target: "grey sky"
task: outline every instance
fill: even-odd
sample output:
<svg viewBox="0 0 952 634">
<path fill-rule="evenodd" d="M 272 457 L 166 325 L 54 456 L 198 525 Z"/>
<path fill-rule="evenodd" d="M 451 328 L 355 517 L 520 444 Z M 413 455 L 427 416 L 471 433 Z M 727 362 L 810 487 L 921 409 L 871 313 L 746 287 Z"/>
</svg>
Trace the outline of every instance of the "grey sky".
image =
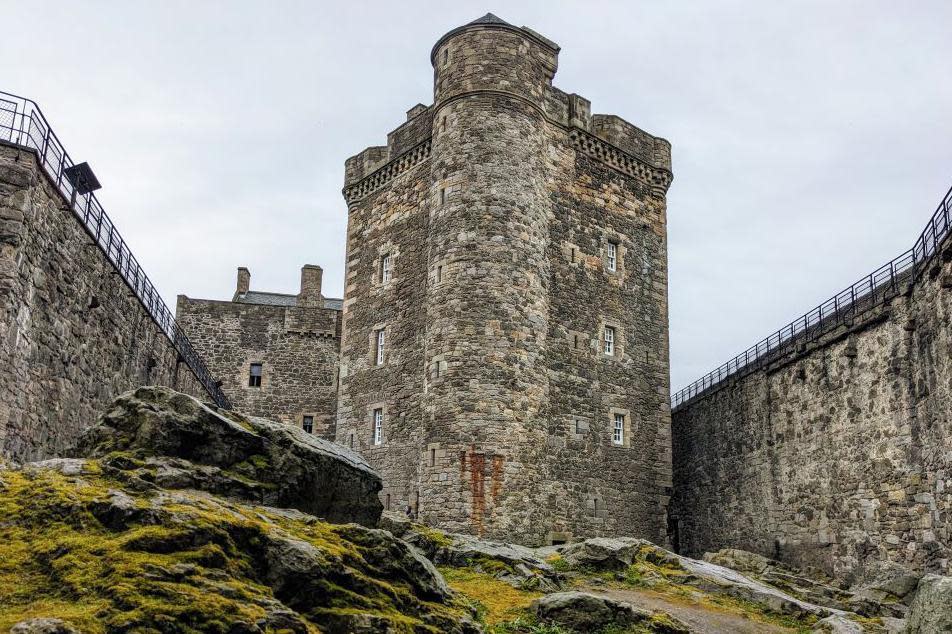
<svg viewBox="0 0 952 634">
<path fill-rule="evenodd" d="M 672 385 L 680 388 L 910 246 L 952 180 L 952 1 L 649 2 L 346 2 L 46 2 L 1 0 L 0 88 L 38 101 L 74 158 L 91 162 L 103 186 L 99 197 L 171 307 L 178 292 L 196 297 L 229 298 L 239 264 L 251 268 L 253 289 L 296 292 L 301 264 L 316 263 L 325 268 L 325 295 L 342 295 L 346 208 L 341 196 L 344 160 L 369 145 L 382 144 L 410 106 L 431 101 L 430 47 L 445 31 L 491 11 L 513 24 L 529 26 L 562 45 L 557 86 L 591 99 L 594 112 L 613 113 L 672 142 L 675 179 L 668 196 Z"/>
</svg>

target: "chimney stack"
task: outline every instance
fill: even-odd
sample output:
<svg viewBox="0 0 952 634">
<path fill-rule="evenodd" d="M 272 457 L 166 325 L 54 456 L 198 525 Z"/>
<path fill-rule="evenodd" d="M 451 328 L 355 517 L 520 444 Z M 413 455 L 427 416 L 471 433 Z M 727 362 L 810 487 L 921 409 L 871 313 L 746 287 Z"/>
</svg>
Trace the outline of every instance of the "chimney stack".
<svg viewBox="0 0 952 634">
<path fill-rule="evenodd" d="M 322 288 L 322 277 L 323 271 L 321 267 L 316 265 L 304 265 L 301 270 L 301 280 L 300 291 L 298 297 L 298 305 L 309 307 L 321 307 L 323 303 L 321 292 Z"/>
<path fill-rule="evenodd" d="M 238 295 L 244 294 L 248 292 L 250 288 L 250 281 L 251 277 L 250 272 L 246 267 L 239 267 L 237 271 L 237 282 L 235 296 L 233 299 L 237 299 Z"/>
</svg>

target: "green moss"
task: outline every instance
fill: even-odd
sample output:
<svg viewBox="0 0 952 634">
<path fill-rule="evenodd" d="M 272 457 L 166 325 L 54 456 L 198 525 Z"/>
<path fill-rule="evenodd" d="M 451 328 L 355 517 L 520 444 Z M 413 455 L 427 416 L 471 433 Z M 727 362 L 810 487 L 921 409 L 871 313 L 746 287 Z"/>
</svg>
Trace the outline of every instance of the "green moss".
<svg viewBox="0 0 952 634">
<path fill-rule="evenodd" d="M 422 524 L 413 523 L 410 529 L 422 536 L 435 547 L 449 547 L 454 545 L 453 539 L 448 535 L 441 531 Z"/>
<path fill-rule="evenodd" d="M 399 575 L 386 575 L 367 562 L 380 560 L 379 553 L 368 559 L 374 545 L 361 543 L 355 527 L 333 526 L 319 521 L 291 519 L 267 510 L 180 492 L 176 503 L 162 503 L 147 515 L 162 514 L 162 523 L 141 524 L 133 520 L 115 531 L 101 524 L 94 512 L 114 489 L 123 489 L 120 481 L 90 472 L 74 478 L 49 470 L 36 471 L 3 471 L 0 489 L 0 631 L 7 631 L 14 623 L 30 617 L 63 618 L 84 632 L 95 634 L 114 629 L 130 631 L 226 632 L 235 621 L 254 622 L 265 616 L 264 606 L 276 598 L 261 576 L 264 547 L 276 532 L 312 544 L 326 560 L 329 577 L 312 579 L 315 586 L 302 608 L 313 610 L 310 631 L 317 632 L 320 619 L 343 619 L 356 611 L 384 623 L 392 632 L 437 633 L 443 630 L 440 624 L 458 620 L 464 613 L 464 606 L 423 602 Z M 159 502 L 133 490 L 126 490 L 141 510 Z"/>
<path fill-rule="evenodd" d="M 480 617 L 485 623 L 491 626 L 525 616 L 524 612 L 534 600 L 543 595 L 540 593 L 518 589 L 486 573 L 464 568 L 441 567 L 440 571 L 452 589 L 460 593 L 471 601 Z"/>
<path fill-rule="evenodd" d="M 556 571 L 562 573 L 569 571 L 572 567 L 561 555 L 556 553 L 549 556 L 546 560 L 549 565 Z"/>
</svg>

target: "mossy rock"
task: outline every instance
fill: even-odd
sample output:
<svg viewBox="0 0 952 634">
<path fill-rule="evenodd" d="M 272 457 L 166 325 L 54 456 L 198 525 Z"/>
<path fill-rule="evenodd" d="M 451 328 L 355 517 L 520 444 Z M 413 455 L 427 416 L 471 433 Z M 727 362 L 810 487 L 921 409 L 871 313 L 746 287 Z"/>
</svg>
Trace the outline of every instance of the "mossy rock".
<svg viewBox="0 0 952 634">
<path fill-rule="evenodd" d="M 151 386 L 138 388 L 117 397 L 93 427 L 85 432 L 73 454 L 79 457 L 103 458 L 103 465 L 109 468 L 135 472 L 144 487 L 152 484 L 161 488 L 194 488 L 255 503 L 300 510 L 335 523 L 355 522 L 368 526 L 376 526 L 382 509 L 378 494 L 382 486 L 379 475 L 355 452 L 307 433 L 293 426 L 224 410 L 168 388 Z"/>
<path fill-rule="evenodd" d="M 0 472 L 0 633 L 31 619 L 56 619 L 84 633 L 155 632 L 246 632 L 355 633 L 364 632 L 476 634 L 471 610 L 452 594 L 432 565 L 406 544 L 385 532 L 352 524 L 334 525 L 296 510 L 272 508 L 223 499 L 201 491 L 142 488 L 135 473 L 105 468 L 98 461 L 60 460 Z"/>
</svg>

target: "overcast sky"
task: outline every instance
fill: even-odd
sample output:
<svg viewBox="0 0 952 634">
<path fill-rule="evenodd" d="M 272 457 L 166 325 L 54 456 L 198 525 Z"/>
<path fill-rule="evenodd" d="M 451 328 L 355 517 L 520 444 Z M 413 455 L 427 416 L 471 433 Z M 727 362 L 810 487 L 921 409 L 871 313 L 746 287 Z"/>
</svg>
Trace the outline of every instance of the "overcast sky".
<svg viewBox="0 0 952 634">
<path fill-rule="evenodd" d="M 89 161 L 103 185 L 98 197 L 171 307 L 177 293 L 206 298 L 230 299 L 237 265 L 251 268 L 253 289 L 297 293 L 301 264 L 323 265 L 325 295 L 342 294 L 346 209 L 341 194 L 344 160 L 369 145 L 381 145 L 412 104 L 432 102 L 431 46 L 446 31 L 491 11 L 513 24 L 529 26 L 562 46 L 555 85 L 591 99 L 593 112 L 612 113 L 672 142 L 675 180 L 668 194 L 672 385 L 680 388 L 909 247 L 952 182 L 952 1 L 648 2 L 339 2 L 52 2 L 0 0 L 0 89 L 36 99 L 76 161 Z"/>
</svg>

